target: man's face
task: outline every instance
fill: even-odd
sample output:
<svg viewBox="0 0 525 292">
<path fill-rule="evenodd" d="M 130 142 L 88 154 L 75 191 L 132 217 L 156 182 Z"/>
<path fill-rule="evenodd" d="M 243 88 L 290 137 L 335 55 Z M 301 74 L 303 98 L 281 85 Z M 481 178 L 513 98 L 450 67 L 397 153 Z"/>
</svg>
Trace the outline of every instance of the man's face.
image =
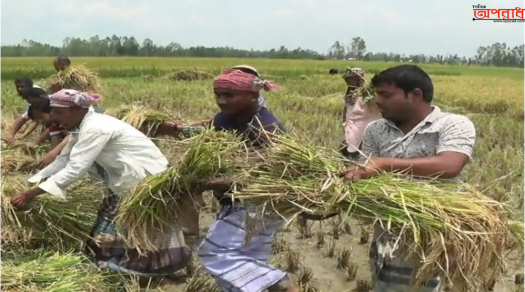
<svg viewBox="0 0 525 292">
<path fill-rule="evenodd" d="M 67 69 L 67 64 L 65 62 L 61 61 L 54 61 L 54 66 L 56 71 L 61 71 L 65 69 L 66 67 Z"/>
<path fill-rule="evenodd" d="M 407 94 L 401 89 L 392 84 L 381 84 L 375 88 L 377 95 L 375 101 L 378 108 L 384 119 L 390 120 L 394 122 L 400 122 L 405 120 L 410 116 L 413 111 L 414 106 L 413 102 L 413 98 L 411 93 Z"/>
<path fill-rule="evenodd" d="M 15 84 L 17 92 L 20 95 L 18 96 L 22 96 L 24 91 L 26 91 L 30 89 L 31 88 L 27 85 L 29 84 L 21 83 L 17 83 Z"/>
<path fill-rule="evenodd" d="M 257 99 L 257 95 L 251 92 L 246 92 L 234 90 L 226 89 L 213 89 L 216 96 L 216 100 L 217 104 L 223 113 L 232 115 L 237 114 L 249 108 Z"/>
<path fill-rule="evenodd" d="M 78 127 L 83 117 L 82 113 L 81 113 L 79 108 L 52 107 L 50 115 L 50 119 L 55 122 L 61 125 L 67 129 L 70 130 Z"/>
</svg>

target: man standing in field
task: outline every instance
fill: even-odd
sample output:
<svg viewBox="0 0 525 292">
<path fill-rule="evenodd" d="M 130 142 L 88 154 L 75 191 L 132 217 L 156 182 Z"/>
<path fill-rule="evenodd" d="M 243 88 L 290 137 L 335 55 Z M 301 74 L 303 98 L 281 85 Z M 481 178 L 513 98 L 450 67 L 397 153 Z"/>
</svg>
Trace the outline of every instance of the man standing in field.
<svg viewBox="0 0 525 292">
<path fill-rule="evenodd" d="M 362 154 L 367 161 L 364 165 L 346 171 L 343 175 L 347 180 L 356 180 L 369 178 L 383 172 L 407 172 L 411 175 L 421 177 L 439 177 L 445 179 L 458 179 L 464 168 L 471 159 L 476 138 L 476 132 L 473 123 L 465 116 L 443 112 L 436 106 L 431 105 L 434 91 L 432 81 L 425 71 L 414 65 L 401 65 L 381 72 L 372 79 L 372 84 L 377 93 L 376 104 L 383 118 L 369 124 L 365 131 L 362 146 Z M 376 224 L 370 254 L 374 292 L 409 292 L 412 284 L 411 277 L 419 259 L 414 257 L 409 257 L 407 251 L 402 248 L 391 250 L 392 243 L 397 236 Z M 442 286 L 441 279 L 437 277 L 424 287 L 419 287 L 415 292 L 439 292 Z"/>
<path fill-rule="evenodd" d="M 360 68 L 348 68 L 343 77 L 344 80 L 347 85 L 347 89 L 345 93 L 344 100 L 345 104 L 343 114 L 343 124 L 345 139 L 341 151 L 343 155 L 349 159 L 354 160 L 359 159 L 359 151 L 364 131 L 368 124 L 378 119 L 379 115 L 376 110 L 368 106 L 367 102 L 360 94 L 359 89 L 363 87 L 365 82 L 365 71 Z"/>
</svg>

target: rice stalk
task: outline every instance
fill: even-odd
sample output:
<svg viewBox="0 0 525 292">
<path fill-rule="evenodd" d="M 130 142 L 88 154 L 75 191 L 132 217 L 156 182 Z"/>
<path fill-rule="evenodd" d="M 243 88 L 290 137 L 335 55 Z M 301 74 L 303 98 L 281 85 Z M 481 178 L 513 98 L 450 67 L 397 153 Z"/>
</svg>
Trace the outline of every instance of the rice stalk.
<svg viewBox="0 0 525 292">
<path fill-rule="evenodd" d="M 186 151 L 174 165 L 163 172 L 146 178 L 137 184 L 129 193 L 122 196 L 119 208 L 119 214 L 114 218 L 122 237 L 129 245 L 141 250 L 157 250 L 150 238 L 151 231 L 165 232 L 180 219 L 181 211 L 179 205 L 181 201 L 191 199 L 192 194 L 198 193 L 203 183 L 213 179 L 220 175 L 227 175 L 230 171 L 236 157 L 235 153 L 242 149 L 242 142 L 230 134 L 212 131 L 211 130 L 186 140 L 174 143 L 185 145 Z"/>
<path fill-rule="evenodd" d="M 2 142 L 1 159 L 1 168 L 2 174 L 18 171 L 30 171 L 36 169 L 37 158 L 28 155 L 22 151 L 18 148 L 12 148 L 18 145 L 13 145 L 8 149 Z"/>
<path fill-rule="evenodd" d="M 42 292 L 86 292 L 90 291 L 97 292 L 111 291 L 112 285 L 108 280 L 107 276 L 100 272 L 93 264 L 89 263 L 85 257 L 74 253 L 55 253 L 43 251 L 37 251 L 30 254 L 11 253 L 7 254 L 3 251 L 2 258 L 2 272 L 1 285 L 2 291 L 31 292 L 41 291 Z"/>
<path fill-rule="evenodd" d="M 45 81 L 45 83 L 51 92 L 56 92 L 62 89 L 72 89 L 84 92 L 89 92 L 98 93 L 102 90 L 102 86 L 101 82 L 97 73 L 87 68 L 83 65 L 77 65 L 79 66 L 70 67 L 64 70 L 60 71 L 53 75 Z"/>
<path fill-rule="evenodd" d="M 142 105 L 135 104 L 133 105 L 127 105 L 112 109 L 108 109 L 106 113 L 123 121 L 142 131 L 149 137 L 154 137 L 156 133 L 159 126 L 164 122 L 173 120 L 172 116 L 164 112 L 153 109 Z"/>
<path fill-rule="evenodd" d="M 99 200 L 95 200 L 89 193 L 83 193 L 79 195 L 70 196 L 64 201 L 48 195 L 41 195 L 23 209 L 16 209 L 10 202 L 10 197 L 18 192 L 30 189 L 24 177 L 11 176 L 1 178 L 1 233 L 2 245 L 3 249 L 31 248 L 36 245 L 55 246 L 62 248 L 80 248 L 88 238 L 96 217 Z"/>
<path fill-rule="evenodd" d="M 458 291 L 476 290 L 480 284 L 499 277 L 503 271 L 505 248 L 510 233 L 505 205 L 485 196 L 470 186 L 439 181 L 428 181 L 410 179 L 404 176 L 389 174 L 384 174 L 371 179 L 348 183 L 339 178 L 337 174 L 344 168 L 344 159 L 332 151 L 315 148 L 308 143 L 287 137 L 274 137 L 275 144 L 265 155 L 266 160 L 260 167 L 252 169 L 243 179 L 250 181 L 245 186 L 234 194 L 235 198 L 256 206 L 265 212 L 272 210 L 285 217 L 295 216 L 298 212 L 325 213 L 338 212 L 362 221 L 378 220 L 379 224 L 399 240 L 399 249 L 405 250 L 420 260 L 413 276 L 415 286 L 421 285 L 434 277 L 437 271 L 441 277 L 450 279 Z"/>
</svg>

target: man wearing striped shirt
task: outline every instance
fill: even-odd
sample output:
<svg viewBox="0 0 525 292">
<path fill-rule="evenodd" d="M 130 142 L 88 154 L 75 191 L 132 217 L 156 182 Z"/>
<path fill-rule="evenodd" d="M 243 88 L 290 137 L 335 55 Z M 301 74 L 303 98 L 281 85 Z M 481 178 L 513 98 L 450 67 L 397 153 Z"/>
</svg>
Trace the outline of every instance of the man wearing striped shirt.
<svg viewBox="0 0 525 292">
<path fill-rule="evenodd" d="M 352 181 L 369 178 L 384 172 L 404 172 L 417 177 L 438 177 L 442 179 L 456 179 L 460 177 L 463 170 L 471 159 L 476 138 L 476 132 L 473 123 L 466 116 L 443 112 L 436 106 L 431 105 L 434 89 L 431 79 L 421 68 L 411 65 L 401 65 L 378 73 L 371 81 L 374 88 L 377 93 L 376 104 L 383 118 L 369 124 L 365 130 L 362 145 L 363 160 L 367 160 L 366 166 L 349 170 L 344 174 L 345 178 Z M 405 246 L 400 245 L 396 242 L 398 234 L 394 231 L 388 230 L 379 224 L 375 224 L 373 239 L 370 251 L 370 255 L 374 292 L 438 292 L 442 290 L 442 283 L 439 277 L 434 278 L 421 287 L 411 290 L 413 282 L 412 276 L 421 259 L 411 254 Z"/>
</svg>

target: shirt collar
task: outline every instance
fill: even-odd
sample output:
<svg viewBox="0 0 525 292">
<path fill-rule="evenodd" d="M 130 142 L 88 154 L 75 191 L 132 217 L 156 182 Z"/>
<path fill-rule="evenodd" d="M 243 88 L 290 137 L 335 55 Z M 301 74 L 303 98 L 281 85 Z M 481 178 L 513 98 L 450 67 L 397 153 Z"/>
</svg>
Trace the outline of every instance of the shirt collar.
<svg viewBox="0 0 525 292">
<path fill-rule="evenodd" d="M 82 120 L 80 124 L 77 128 L 73 129 L 76 131 L 80 131 L 83 126 L 84 124 L 85 126 L 86 120 L 87 120 L 95 113 L 92 107 L 90 107 Z"/>
</svg>

